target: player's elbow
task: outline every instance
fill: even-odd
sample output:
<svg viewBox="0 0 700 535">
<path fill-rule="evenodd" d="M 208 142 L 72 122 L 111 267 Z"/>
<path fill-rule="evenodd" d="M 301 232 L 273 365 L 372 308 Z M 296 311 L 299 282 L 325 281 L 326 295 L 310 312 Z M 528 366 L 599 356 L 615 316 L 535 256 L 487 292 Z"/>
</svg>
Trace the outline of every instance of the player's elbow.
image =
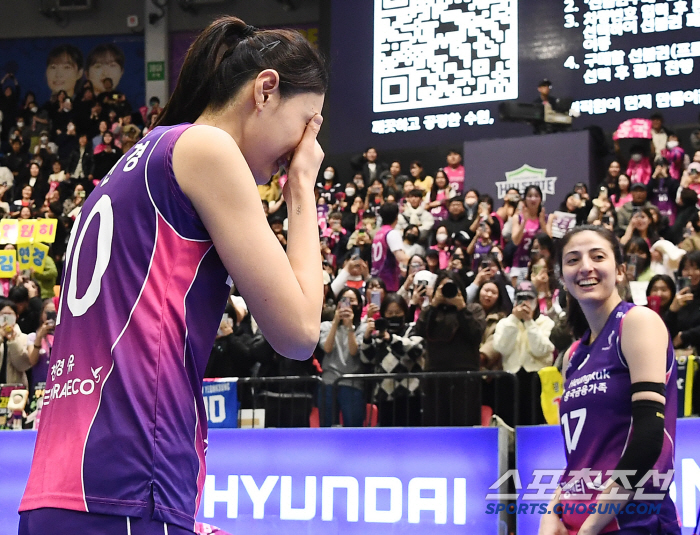
<svg viewBox="0 0 700 535">
<path fill-rule="evenodd" d="M 316 325 L 298 326 L 293 335 L 283 337 L 270 345 L 281 355 L 292 360 L 305 361 L 311 357 L 319 341 L 320 325 L 317 321 Z"/>
</svg>

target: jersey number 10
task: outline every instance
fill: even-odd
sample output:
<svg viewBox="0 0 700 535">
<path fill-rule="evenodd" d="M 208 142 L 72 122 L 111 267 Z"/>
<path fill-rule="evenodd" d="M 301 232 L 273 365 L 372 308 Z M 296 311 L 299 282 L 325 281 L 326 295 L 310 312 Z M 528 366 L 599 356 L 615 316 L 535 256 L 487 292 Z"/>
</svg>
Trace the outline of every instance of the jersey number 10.
<svg viewBox="0 0 700 535">
<path fill-rule="evenodd" d="M 111 198 L 107 195 L 103 195 L 94 205 L 83 226 L 78 233 L 82 212 L 77 216 L 68 244 L 65 261 L 65 269 L 70 269 L 64 278 L 65 282 L 66 302 L 70 312 L 75 317 L 83 316 L 94 304 L 100 294 L 102 278 L 110 262 L 114 225 L 114 219 Z M 97 235 L 97 253 L 94 267 L 87 290 L 82 297 L 77 297 L 77 287 L 78 267 L 81 248 L 87 231 L 95 215 L 99 215 L 99 227 Z M 63 307 L 63 300 L 61 300 L 55 324 L 60 324 Z M 77 242 L 74 240 L 78 234 Z"/>
</svg>

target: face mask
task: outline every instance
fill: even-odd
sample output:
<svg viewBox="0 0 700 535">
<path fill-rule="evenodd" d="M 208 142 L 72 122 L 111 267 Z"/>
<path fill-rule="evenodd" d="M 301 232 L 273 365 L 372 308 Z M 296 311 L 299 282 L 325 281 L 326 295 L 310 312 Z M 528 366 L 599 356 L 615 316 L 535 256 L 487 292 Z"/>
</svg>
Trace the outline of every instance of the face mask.
<svg viewBox="0 0 700 535">
<path fill-rule="evenodd" d="M 345 191 L 346 197 L 351 197 L 355 195 L 356 191 L 355 189 L 351 188 L 347 188 Z"/>
<path fill-rule="evenodd" d="M 331 171 L 324 171 L 324 179 L 329 180 L 333 179 L 334 175 L 335 174 Z"/>
<path fill-rule="evenodd" d="M 48 142 L 48 137 L 44 136 L 41 137 L 41 142 L 45 144 L 46 143 Z"/>
<path fill-rule="evenodd" d="M 447 240 L 448 236 L 445 234 L 437 234 L 436 237 L 437 242 L 441 244 L 445 243 Z"/>
<path fill-rule="evenodd" d="M 678 141 L 669 141 L 667 144 L 667 148 L 670 149 L 672 149 L 678 147 L 679 143 Z"/>
<path fill-rule="evenodd" d="M 476 205 L 478 201 L 477 200 L 477 199 L 472 198 L 468 198 L 465 200 L 465 204 L 470 207 Z"/>
<path fill-rule="evenodd" d="M 642 155 L 640 154 L 633 154 L 631 157 L 632 160 L 636 162 L 637 162 L 641 161 L 642 157 Z"/>
<path fill-rule="evenodd" d="M 418 236 L 414 234 L 410 233 L 406 235 L 405 238 L 410 244 L 414 244 L 417 243 L 418 239 Z"/>
<path fill-rule="evenodd" d="M 399 333 L 403 327 L 405 321 L 403 317 L 393 317 L 391 318 L 386 318 L 388 326 L 387 331 L 393 334 Z"/>
<path fill-rule="evenodd" d="M 354 179 L 353 181 L 357 187 L 361 187 L 363 183 L 363 180 L 359 178 L 358 179 Z"/>
<path fill-rule="evenodd" d="M 35 106 L 31 108 L 31 112 L 34 113 L 36 113 L 38 111 L 38 107 Z"/>
<path fill-rule="evenodd" d="M 18 120 L 17 125 L 19 128 L 23 128 L 24 127 L 24 123 L 23 121 L 19 121 Z"/>
</svg>

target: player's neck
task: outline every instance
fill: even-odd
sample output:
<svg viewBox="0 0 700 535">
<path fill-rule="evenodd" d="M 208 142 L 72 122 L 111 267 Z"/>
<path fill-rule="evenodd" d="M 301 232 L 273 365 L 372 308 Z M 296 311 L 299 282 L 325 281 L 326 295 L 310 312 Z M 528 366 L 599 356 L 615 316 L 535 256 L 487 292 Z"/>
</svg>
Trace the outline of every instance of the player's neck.
<svg viewBox="0 0 700 535">
<path fill-rule="evenodd" d="M 598 336 L 603 329 L 610 315 L 622 300 L 616 290 L 608 299 L 601 303 L 590 303 L 586 306 L 580 303 L 581 307 L 589 326 L 591 334 L 589 343 L 592 343 Z"/>
</svg>

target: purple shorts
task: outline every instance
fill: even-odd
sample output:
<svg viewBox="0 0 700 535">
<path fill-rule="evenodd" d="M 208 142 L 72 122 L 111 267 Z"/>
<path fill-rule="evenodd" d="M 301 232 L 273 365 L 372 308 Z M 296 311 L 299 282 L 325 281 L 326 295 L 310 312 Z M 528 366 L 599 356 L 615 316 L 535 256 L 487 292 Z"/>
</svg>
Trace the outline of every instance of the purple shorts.
<svg viewBox="0 0 700 535">
<path fill-rule="evenodd" d="M 71 535 L 80 534 L 103 535 L 191 535 L 195 532 L 180 527 L 147 518 L 129 517 L 97 514 L 63 509 L 49 508 L 42 508 L 20 513 L 19 535 Z"/>
</svg>

